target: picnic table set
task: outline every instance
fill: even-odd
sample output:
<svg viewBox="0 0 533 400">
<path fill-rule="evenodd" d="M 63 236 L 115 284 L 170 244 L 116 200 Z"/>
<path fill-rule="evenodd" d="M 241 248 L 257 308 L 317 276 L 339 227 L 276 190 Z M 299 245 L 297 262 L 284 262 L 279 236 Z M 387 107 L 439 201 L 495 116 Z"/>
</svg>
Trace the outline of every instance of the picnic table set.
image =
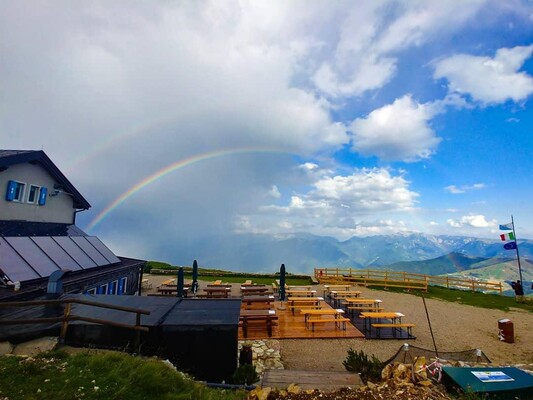
<svg viewBox="0 0 533 400">
<path fill-rule="evenodd" d="M 367 338 L 403 338 L 406 330 L 408 338 L 413 338 L 412 329 L 415 325 L 410 323 L 405 323 L 401 320 L 406 316 L 400 312 L 394 312 L 384 311 L 382 300 L 362 297 L 362 291 L 354 290 L 351 284 L 337 284 L 335 285 L 324 285 L 323 296 L 317 296 L 317 288 L 310 285 L 285 285 L 286 300 L 277 306 L 282 313 L 281 316 L 292 315 L 295 324 L 302 323 L 302 328 L 314 335 L 318 332 L 326 332 L 332 330 L 343 332 L 347 330 L 347 323 L 351 323 L 360 329 Z M 255 284 L 249 279 L 240 285 L 241 307 L 239 322 L 244 338 L 248 337 L 251 329 L 257 335 L 265 334 L 272 338 L 274 326 L 278 325 L 280 316 L 275 308 L 277 299 L 272 292 L 271 285 Z M 226 299 L 230 297 L 232 290 L 232 284 L 224 284 L 220 279 L 208 284 L 203 288 L 201 293 L 194 293 L 194 297 Z M 176 279 L 167 279 L 158 286 L 156 295 L 177 296 L 177 288 Z M 184 298 L 191 292 L 191 285 L 185 285 L 183 289 Z"/>
</svg>

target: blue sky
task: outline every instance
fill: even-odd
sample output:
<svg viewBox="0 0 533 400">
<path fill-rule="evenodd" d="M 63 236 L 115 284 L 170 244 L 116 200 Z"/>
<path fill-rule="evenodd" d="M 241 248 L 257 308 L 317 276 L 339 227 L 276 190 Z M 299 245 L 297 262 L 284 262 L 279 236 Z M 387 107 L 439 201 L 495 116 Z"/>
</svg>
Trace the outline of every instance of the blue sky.
<svg viewBox="0 0 533 400">
<path fill-rule="evenodd" d="M 118 252 L 149 258 L 160 244 L 210 234 L 259 233 L 281 235 L 303 232 L 345 239 L 355 236 L 415 232 L 496 238 L 498 224 L 515 218 L 518 237 L 533 238 L 533 187 L 532 183 L 533 3 L 529 1 L 309 1 L 179 1 L 129 2 L 119 1 L 63 2 L 5 1 L 0 6 L 0 106 L 0 130 L 3 149 L 44 149 L 94 207 L 78 216 L 78 225 L 103 238 Z M 157 174 L 172 165 L 180 166 L 165 174 Z"/>
</svg>

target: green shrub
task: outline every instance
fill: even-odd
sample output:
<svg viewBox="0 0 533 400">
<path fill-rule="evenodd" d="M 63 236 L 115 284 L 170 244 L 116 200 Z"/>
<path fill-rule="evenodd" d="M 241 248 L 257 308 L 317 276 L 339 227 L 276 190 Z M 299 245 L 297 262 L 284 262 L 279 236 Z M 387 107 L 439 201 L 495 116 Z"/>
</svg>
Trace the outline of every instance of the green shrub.
<svg viewBox="0 0 533 400">
<path fill-rule="evenodd" d="M 361 377 L 364 381 L 371 380 L 379 380 L 381 377 L 381 372 L 383 368 L 383 363 L 373 355 L 370 358 L 362 351 L 357 352 L 351 348 L 348 351 L 348 355 L 345 361 L 343 361 L 343 364 L 346 369 L 351 372 L 359 373 Z"/>
<path fill-rule="evenodd" d="M 256 371 L 254 366 L 251 364 L 243 364 L 238 367 L 235 371 L 232 377 L 232 380 L 234 384 L 250 385 L 258 381 L 259 377 Z"/>
</svg>

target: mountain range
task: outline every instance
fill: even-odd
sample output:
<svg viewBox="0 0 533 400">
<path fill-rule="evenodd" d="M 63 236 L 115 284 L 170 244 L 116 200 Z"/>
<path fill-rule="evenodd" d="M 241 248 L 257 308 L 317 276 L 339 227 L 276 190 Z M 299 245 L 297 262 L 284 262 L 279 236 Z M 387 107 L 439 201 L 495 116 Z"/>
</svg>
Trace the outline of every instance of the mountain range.
<svg viewBox="0 0 533 400">
<path fill-rule="evenodd" d="M 458 236 L 430 235 L 417 233 L 356 237 L 341 242 L 335 238 L 302 233 L 286 235 L 246 234 L 210 237 L 176 243 L 173 248 L 160 248 L 157 254 L 164 261 L 179 265 L 190 265 L 195 258 L 203 266 L 237 271 L 260 272 L 271 272 L 279 270 L 281 263 L 285 264 L 289 273 L 311 274 L 315 267 L 385 268 L 437 275 L 447 273 L 454 273 L 478 267 L 487 267 L 500 263 L 510 262 L 516 264 L 516 252 L 512 250 L 504 250 L 502 241 Z M 519 240 L 518 244 L 521 260 L 533 260 L 533 240 Z"/>
</svg>

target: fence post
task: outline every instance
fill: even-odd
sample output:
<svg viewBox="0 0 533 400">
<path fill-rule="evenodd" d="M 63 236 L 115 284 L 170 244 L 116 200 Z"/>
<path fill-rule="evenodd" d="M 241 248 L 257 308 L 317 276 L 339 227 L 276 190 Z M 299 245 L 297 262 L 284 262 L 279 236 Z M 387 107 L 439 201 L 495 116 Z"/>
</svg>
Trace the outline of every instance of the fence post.
<svg viewBox="0 0 533 400">
<path fill-rule="evenodd" d="M 139 353 L 140 347 L 140 337 L 141 333 L 138 329 L 135 334 L 135 350 L 138 354 Z M 137 312 L 136 315 L 136 327 L 138 327 L 140 326 L 141 318 L 141 314 Z"/>
<path fill-rule="evenodd" d="M 71 313 L 71 304 L 72 303 L 68 302 L 65 307 L 64 312 L 63 319 L 60 332 L 60 343 L 64 343 L 67 331 L 69 318 Z"/>
</svg>

